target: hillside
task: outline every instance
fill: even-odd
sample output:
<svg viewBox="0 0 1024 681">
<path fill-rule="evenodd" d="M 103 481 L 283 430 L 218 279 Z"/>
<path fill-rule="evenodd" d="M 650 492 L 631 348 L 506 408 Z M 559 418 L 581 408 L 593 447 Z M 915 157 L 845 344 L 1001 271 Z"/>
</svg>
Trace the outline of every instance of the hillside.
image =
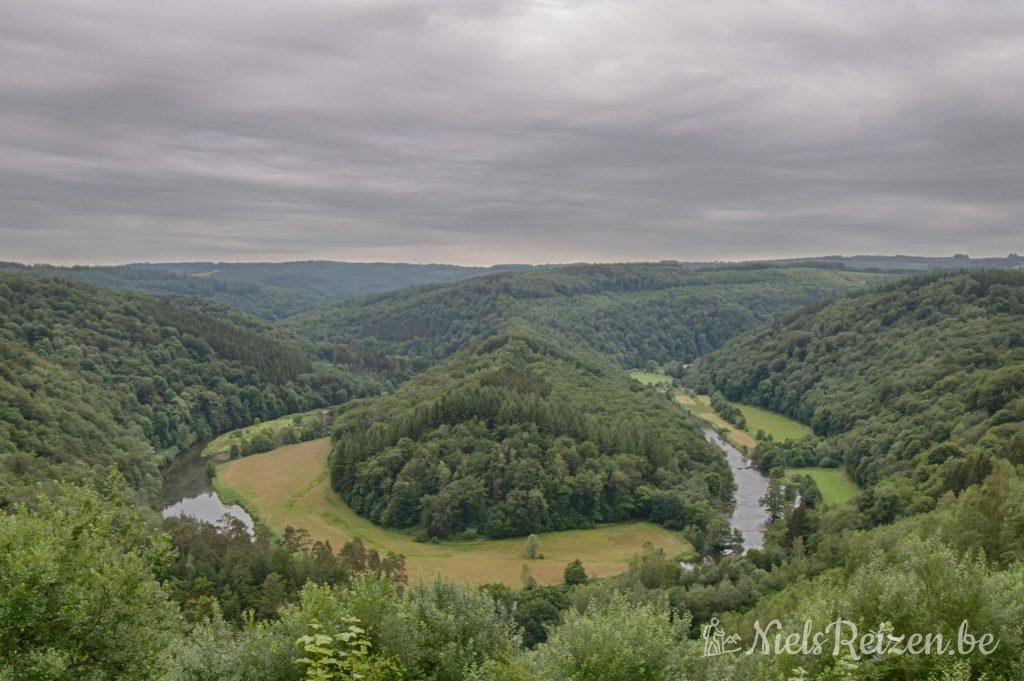
<svg viewBox="0 0 1024 681">
<path fill-rule="evenodd" d="M 150 498 L 160 486 L 158 467 L 177 452 L 201 438 L 267 418 L 342 401 L 378 391 L 377 382 L 325 365 L 314 365 L 306 350 L 267 334 L 232 322 L 241 313 L 225 310 L 215 316 L 175 304 L 166 298 L 119 292 L 71 282 L 6 273 L 0 274 L 0 464 L 0 507 L 27 496 L 30 485 L 56 479 L 80 480 L 115 464 L 130 483 Z"/>
<path fill-rule="evenodd" d="M 981 271 L 923 275 L 894 282 L 879 290 L 864 291 L 811 307 L 736 339 L 691 367 L 688 380 L 702 388 L 711 383 L 730 399 L 762 406 L 808 423 L 824 439 L 815 456 L 840 459 L 860 484 L 874 487 L 861 502 L 870 507 L 873 520 L 880 522 L 933 506 L 938 495 L 980 482 L 990 470 L 993 456 L 1021 464 L 1024 450 L 1024 271 Z"/>
<path fill-rule="evenodd" d="M 569 347 L 577 347 L 605 355 L 622 366 L 641 366 L 647 363 L 688 362 L 716 348 L 736 334 L 754 328 L 779 313 L 863 286 L 878 275 L 839 272 L 826 269 L 792 268 L 694 270 L 675 263 L 576 265 L 498 274 L 456 284 L 409 289 L 326 306 L 285 321 L 285 326 L 297 333 L 317 340 L 358 344 L 394 354 L 441 359 L 478 340 L 510 330 L 521 330 L 552 337 Z"/>
<path fill-rule="evenodd" d="M 661 393 L 638 386 L 613 367 L 590 362 L 538 338 L 508 334 L 471 347 L 404 384 L 395 394 L 351 405 L 336 422 L 331 463 L 331 482 L 353 509 L 380 524 L 400 528 L 418 526 L 423 535 L 446 537 L 468 532 L 499 537 L 592 526 L 597 523 L 645 518 L 685 532 L 696 546 L 718 543 L 729 530 L 715 511 L 732 495 L 731 474 L 722 456 L 706 442 L 695 425 L 684 420 Z"/>
<path fill-rule="evenodd" d="M 194 296 L 213 300 L 267 319 L 280 319 L 323 303 L 416 285 L 453 281 L 520 267 L 512 265 L 489 267 L 464 267 L 444 264 L 356 263 L 321 261 L 280 263 L 219 263 L 207 262 L 136 264 L 117 266 L 85 266 L 63 267 L 40 265 L 27 267 L 12 263 L 0 263 L 0 269 L 11 269 L 31 274 L 54 276 L 126 290 Z"/>
</svg>

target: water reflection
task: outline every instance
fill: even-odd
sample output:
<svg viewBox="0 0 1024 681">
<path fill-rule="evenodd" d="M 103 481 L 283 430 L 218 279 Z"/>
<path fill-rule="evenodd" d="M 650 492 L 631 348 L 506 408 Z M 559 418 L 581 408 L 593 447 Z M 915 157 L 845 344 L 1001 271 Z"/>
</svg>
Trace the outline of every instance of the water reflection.
<svg viewBox="0 0 1024 681">
<path fill-rule="evenodd" d="M 185 498 L 163 509 L 162 513 L 163 517 L 187 516 L 216 525 L 220 524 L 225 515 L 238 519 L 244 524 L 249 535 L 253 538 L 253 519 L 243 508 L 237 505 L 226 505 L 222 503 L 215 491 L 209 491 Z"/>
<path fill-rule="evenodd" d="M 760 500 L 765 494 L 768 488 L 768 477 L 758 470 L 737 450 L 710 427 L 702 427 L 706 440 L 723 450 L 733 474 L 737 487 L 735 495 L 735 507 L 730 520 L 731 526 L 740 529 L 743 535 L 744 550 L 763 548 L 768 517 L 767 512 L 760 506 Z"/>
<path fill-rule="evenodd" d="M 253 528 L 254 520 L 241 506 L 224 504 L 217 495 L 207 474 L 208 460 L 200 456 L 206 441 L 195 445 L 174 459 L 162 472 L 164 480 L 162 517 L 189 516 L 201 521 L 219 525 L 225 515 L 236 518 L 242 522 L 250 536 L 254 536 Z"/>
</svg>

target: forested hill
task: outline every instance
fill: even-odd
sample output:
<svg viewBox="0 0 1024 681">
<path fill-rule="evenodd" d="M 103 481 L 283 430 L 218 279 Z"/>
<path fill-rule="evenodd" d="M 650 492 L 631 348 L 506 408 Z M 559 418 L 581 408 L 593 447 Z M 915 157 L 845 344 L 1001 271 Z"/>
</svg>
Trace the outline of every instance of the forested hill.
<svg viewBox="0 0 1024 681">
<path fill-rule="evenodd" d="M 640 366 L 648 362 L 687 362 L 718 347 L 737 333 L 749 330 L 782 312 L 854 289 L 876 279 L 877 275 L 808 268 L 726 269 L 696 270 L 674 263 L 577 265 L 499 274 L 448 285 L 417 288 L 370 296 L 320 308 L 285 321 L 286 327 L 310 338 L 340 343 L 357 343 L 393 354 L 439 359 L 491 334 L 518 329 L 555 338 L 567 346 L 583 348 L 608 356 L 622 366 Z"/>
<path fill-rule="evenodd" d="M 56 276 L 121 289 L 194 296 L 210 299 L 267 319 L 280 319 L 323 303 L 416 285 L 454 281 L 489 273 L 517 269 L 525 266 L 503 265 L 486 268 L 436 264 L 374 263 L 356 263 L 321 261 L 280 263 L 222 263 L 202 262 L 60 267 L 45 265 L 27 267 L 14 263 L 0 263 L 0 269 L 9 269 L 51 277 Z"/>
<path fill-rule="evenodd" d="M 1024 271 L 979 271 L 922 275 L 818 305 L 736 339 L 691 367 L 689 379 L 697 386 L 712 384 L 731 399 L 759 405 L 801 419 L 826 439 L 820 446 L 831 456 L 839 456 L 860 484 L 873 486 L 862 501 L 872 507 L 877 522 L 915 511 L 927 510 L 945 490 L 959 491 L 982 480 L 990 470 L 993 456 L 1024 464 Z"/>
<path fill-rule="evenodd" d="M 27 496 L 29 487 L 38 481 L 58 479 L 80 480 L 113 463 L 149 499 L 159 488 L 158 465 L 199 438 L 283 414 L 310 409 L 378 391 L 377 381 L 353 376 L 335 367 L 312 364 L 306 350 L 258 331 L 233 323 L 240 313 L 224 310 L 216 316 L 175 304 L 171 299 L 110 290 L 66 281 L 0 272 L 0 476 L 0 507 Z"/>
<path fill-rule="evenodd" d="M 499 537 L 590 526 L 633 518 L 646 518 L 683 531 L 698 547 L 728 541 L 728 527 L 717 511 L 732 494 L 732 476 L 723 458 L 662 394 L 629 381 L 616 367 L 576 356 L 546 340 L 516 334 L 499 336 L 466 349 L 406 383 L 395 394 L 351 405 L 340 418 L 334 436 L 331 469 L 332 485 L 356 511 L 388 527 L 418 527 L 422 535 L 446 537 L 468 533 Z"/>
</svg>

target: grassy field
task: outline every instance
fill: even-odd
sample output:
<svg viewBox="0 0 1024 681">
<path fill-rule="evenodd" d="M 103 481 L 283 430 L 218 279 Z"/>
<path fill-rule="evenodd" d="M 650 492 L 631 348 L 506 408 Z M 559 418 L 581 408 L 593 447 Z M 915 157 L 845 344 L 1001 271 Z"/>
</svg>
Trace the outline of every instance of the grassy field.
<svg viewBox="0 0 1024 681">
<path fill-rule="evenodd" d="M 662 374 L 643 371 L 630 371 L 630 377 L 639 382 L 645 385 L 650 385 L 667 387 L 672 384 L 672 377 Z"/>
<path fill-rule="evenodd" d="M 239 433 L 242 438 L 264 428 L 269 428 L 275 431 L 291 422 L 296 415 L 300 418 L 310 415 L 321 413 L 321 408 L 307 412 L 296 414 L 289 414 L 274 420 L 263 422 L 224 433 L 209 442 L 200 454 L 204 457 L 210 457 L 229 453 L 234 433 Z"/>
<path fill-rule="evenodd" d="M 787 478 L 794 475 L 810 475 L 818 486 L 826 503 L 842 503 L 852 499 L 859 489 L 843 470 L 834 468 L 826 468 L 807 467 L 786 469 Z"/>
<path fill-rule="evenodd" d="M 641 551 L 644 542 L 649 541 L 671 554 L 693 554 L 693 548 L 674 533 L 652 524 L 640 522 L 604 526 L 593 529 L 540 534 L 540 547 L 545 559 L 525 561 L 520 554 L 525 539 L 447 541 L 435 544 L 417 542 L 405 533 L 383 528 L 356 514 L 330 489 L 326 466 L 330 439 L 324 438 L 234 460 L 218 466 L 215 486 L 224 503 L 240 503 L 251 513 L 280 533 L 288 525 L 306 529 L 314 539 L 329 540 L 336 551 L 346 541 L 356 536 L 379 551 L 391 550 L 405 555 L 409 577 L 430 577 L 439 571 L 462 581 L 479 584 L 501 582 L 518 588 L 522 566 L 525 562 L 540 584 L 560 584 L 565 564 L 579 557 L 589 574 L 607 576 L 624 572 L 631 556 Z"/>
<path fill-rule="evenodd" d="M 747 426 L 746 431 L 756 434 L 760 429 L 770 435 L 777 441 L 792 439 L 798 440 L 812 433 L 811 429 L 803 424 L 786 417 L 757 407 L 735 403 L 731 403 L 739 409 L 746 419 Z"/>
<path fill-rule="evenodd" d="M 745 448 L 750 451 L 756 448 L 756 440 L 746 432 L 734 426 L 717 415 L 710 406 L 710 398 L 706 395 L 700 395 L 695 398 L 682 392 L 676 392 L 675 401 L 704 421 L 708 423 L 719 432 L 724 432 L 727 440 L 741 451 Z"/>
</svg>

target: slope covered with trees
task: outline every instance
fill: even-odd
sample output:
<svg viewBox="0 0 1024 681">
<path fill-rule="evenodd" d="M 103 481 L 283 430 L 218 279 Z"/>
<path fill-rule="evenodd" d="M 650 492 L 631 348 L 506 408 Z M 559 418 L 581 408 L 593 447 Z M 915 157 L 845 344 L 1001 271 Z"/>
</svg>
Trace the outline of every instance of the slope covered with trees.
<svg viewBox="0 0 1024 681">
<path fill-rule="evenodd" d="M 728 527 L 716 512 L 732 494 L 731 474 L 719 453 L 705 441 L 697 427 L 687 422 L 661 394 L 633 383 L 614 367 L 570 353 L 545 340 L 523 335 L 502 335 L 473 346 L 403 385 L 395 394 L 352 405 L 337 419 L 331 463 L 332 485 L 356 511 L 388 527 L 418 527 L 423 535 L 445 537 L 467 533 L 501 537 L 588 526 L 643 517 L 686 532 L 697 547 L 728 541 Z"/>
<path fill-rule="evenodd" d="M 182 449 L 207 436 L 266 419 L 378 392 L 378 382 L 325 364 L 313 364 L 306 349 L 230 321 L 241 313 L 223 310 L 216 316 L 174 304 L 170 299 L 108 290 L 70 282 L 3 273 L 0 283 L 0 506 L 24 497 L 26 488 L 38 481 L 85 478 L 93 471 L 113 464 L 149 498 L 159 489 L 158 466 Z"/>
<path fill-rule="evenodd" d="M 0 267 L 51 277 L 55 276 L 120 289 L 201 297 L 219 302 L 267 319 L 280 319 L 323 303 L 416 285 L 454 281 L 522 266 L 466 267 L 439 264 L 355 263 L 320 261 L 280 263 L 222 263 L 202 262 L 60 267 L 47 265 L 23 266 L 16 263 L 0 263 Z"/>
<path fill-rule="evenodd" d="M 874 522 L 887 522 L 898 516 L 930 508 L 945 491 L 958 492 L 989 474 L 993 457 L 1024 464 L 1024 271 L 981 271 L 923 275 L 895 282 L 882 289 L 858 293 L 812 307 L 736 339 L 692 366 L 689 379 L 696 387 L 716 386 L 730 399 L 760 405 L 810 424 L 823 441 L 816 443 L 816 456 L 842 462 L 861 485 L 869 487 L 860 502 L 871 509 Z"/>
<path fill-rule="evenodd" d="M 553 337 L 569 347 L 580 347 L 608 356 L 622 366 L 642 366 L 648 363 L 687 362 L 716 348 L 736 334 L 753 328 L 779 313 L 862 286 L 877 275 L 808 268 L 748 268 L 694 269 L 673 262 L 611 265 L 577 265 L 499 274 L 450 285 L 418 288 L 383 294 L 323 307 L 287 320 L 285 326 L 306 337 L 337 343 L 355 343 L 394 354 L 439 359 L 492 334 L 518 329 Z"/>
</svg>

